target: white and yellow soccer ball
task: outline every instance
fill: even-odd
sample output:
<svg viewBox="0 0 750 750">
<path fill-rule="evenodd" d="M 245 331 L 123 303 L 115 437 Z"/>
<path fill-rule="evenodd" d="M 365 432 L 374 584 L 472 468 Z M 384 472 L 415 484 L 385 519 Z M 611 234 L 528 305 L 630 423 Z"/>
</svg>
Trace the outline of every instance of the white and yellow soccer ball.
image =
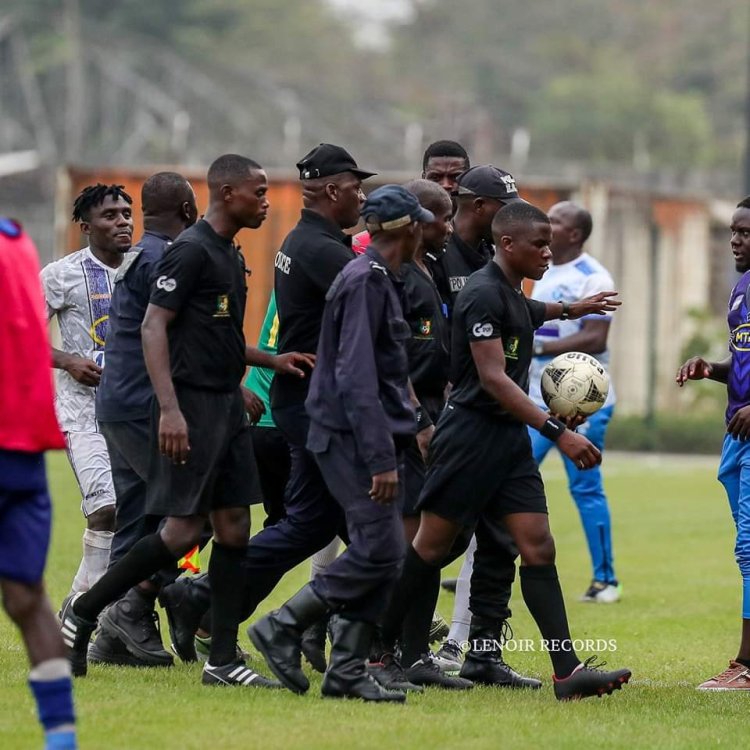
<svg viewBox="0 0 750 750">
<path fill-rule="evenodd" d="M 541 391 L 545 402 L 553 414 L 568 417 L 578 414 L 589 416 L 601 408 L 607 399 L 610 383 L 609 375 L 598 360 L 592 356 L 581 352 L 567 352 L 557 356 L 544 367 L 541 379 Z"/>
</svg>

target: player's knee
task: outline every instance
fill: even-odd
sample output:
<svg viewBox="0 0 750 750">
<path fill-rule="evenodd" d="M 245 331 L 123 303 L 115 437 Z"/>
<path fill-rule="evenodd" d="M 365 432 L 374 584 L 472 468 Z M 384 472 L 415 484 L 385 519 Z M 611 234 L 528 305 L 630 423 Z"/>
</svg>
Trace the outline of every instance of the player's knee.
<svg viewBox="0 0 750 750">
<path fill-rule="evenodd" d="M 519 547 L 524 565 L 536 566 L 551 565 L 555 563 L 556 552 L 554 540 L 550 532 L 546 532 L 526 541 Z"/>
<path fill-rule="evenodd" d="M 220 514 L 216 512 L 212 517 L 214 532 L 214 539 L 224 546 L 236 548 L 245 547 L 248 542 L 250 530 L 250 516 L 246 508 L 223 509 Z"/>
<path fill-rule="evenodd" d="M 114 531 L 116 519 L 115 505 L 107 505 L 91 513 L 87 518 L 87 528 L 93 531 Z"/>
</svg>

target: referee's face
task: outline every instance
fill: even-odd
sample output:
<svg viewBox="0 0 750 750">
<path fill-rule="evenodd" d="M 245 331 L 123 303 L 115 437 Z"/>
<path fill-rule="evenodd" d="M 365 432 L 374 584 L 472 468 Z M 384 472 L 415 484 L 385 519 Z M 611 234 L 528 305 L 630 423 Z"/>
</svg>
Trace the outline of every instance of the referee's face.
<svg viewBox="0 0 750 750">
<path fill-rule="evenodd" d="M 735 210 L 730 227 L 731 234 L 730 243 L 737 271 L 743 273 L 750 270 L 750 209 L 746 208 L 739 208 Z"/>
<path fill-rule="evenodd" d="M 266 218 L 269 209 L 267 176 L 264 170 L 252 170 L 247 178 L 233 186 L 231 197 L 231 213 L 241 226 L 249 228 L 258 228 Z"/>
<path fill-rule="evenodd" d="M 550 224 L 543 222 L 534 222 L 530 224 L 520 228 L 515 232 L 509 247 L 508 260 L 514 271 L 523 277 L 539 281 L 548 269 L 552 258 L 550 247 L 552 232 Z"/>
</svg>

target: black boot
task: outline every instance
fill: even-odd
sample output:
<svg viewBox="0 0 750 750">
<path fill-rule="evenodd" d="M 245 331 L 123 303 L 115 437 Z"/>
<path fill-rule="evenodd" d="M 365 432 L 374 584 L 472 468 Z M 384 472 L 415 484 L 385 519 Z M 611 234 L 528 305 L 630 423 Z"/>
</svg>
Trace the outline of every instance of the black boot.
<svg viewBox="0 0 750 750">
<path fill-rule="evenodd" d="M 327 665 L 325 649 L 328 621 L 328 617 L 323 617 L 305 630 L 302 637 L 301 646 L 302 653 L 313 668 L 315 670 L 321 674 L 325 672 Z"/>
<path fill-rule="evenodd" d="M 502 655 L 502 644 L 506 641 L 512 639 L 512 631 L 507 621 L 499 622 L 476 616 L 472 616 L 469 639 L 471 647 L 466 656 L 459 675 L 476 683 L 498 687 L 540 689 L 542 684 L 539 680 L 521 675 L 505 662 Z"/>
<path fill-rule="evenodd" d="M 327 604 L 315 594 L 311 586 L 307 584 L 278 610 L 270 613 L 248 627 L 247 633 L 256 648 L 264 657 L 269 667 L 286 688 L 300 694 L 309 690 L 309 682 L 301 668 L 301 644 L 303 631 L 327 613 Z"/>
<path fill-rule="evenodd" d="M 210 587 L 207 574 L 196 576 L 184 576 L 162 589 L 159 595 L 159 602 L 165 610 L 173 649 L 183 662 L 193 662 L 197 660 L 194 642 L 194 636 L 204 615 L 210 606 Z"/>
<path fill-rule="evenodd" d="M 406 698 L 405 692 L 386 690 L 367 672 L 365 661 L 367 657 L 374 627 L 370 624 L 359 621 L 348 620 L 338 617 L 335 622 L 330 664 L 325 674 L 321 689 L 322 696 L 329 697 L 359 698 L 366 701 L 389 702 L 404 702 Z"/>
</svg>

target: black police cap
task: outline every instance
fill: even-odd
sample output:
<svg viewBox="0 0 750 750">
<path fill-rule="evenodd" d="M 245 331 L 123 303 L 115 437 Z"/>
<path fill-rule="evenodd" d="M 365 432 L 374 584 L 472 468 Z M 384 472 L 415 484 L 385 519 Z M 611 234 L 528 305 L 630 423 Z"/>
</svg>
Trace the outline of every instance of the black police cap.
<svg viewBox="0 0 750 750">
<path fill-rule="evenodd" d="M 347 172 L 351 172 L 361 179 L 366 179 L 378 173 L 360 169 L 354 159 L 344 148 L 331 144 L 323 143 L 313 149 L 300 160 L 296 165 L 300 172 L 300 180 L 313 179 L 330 176 Z"/>
</svg>

